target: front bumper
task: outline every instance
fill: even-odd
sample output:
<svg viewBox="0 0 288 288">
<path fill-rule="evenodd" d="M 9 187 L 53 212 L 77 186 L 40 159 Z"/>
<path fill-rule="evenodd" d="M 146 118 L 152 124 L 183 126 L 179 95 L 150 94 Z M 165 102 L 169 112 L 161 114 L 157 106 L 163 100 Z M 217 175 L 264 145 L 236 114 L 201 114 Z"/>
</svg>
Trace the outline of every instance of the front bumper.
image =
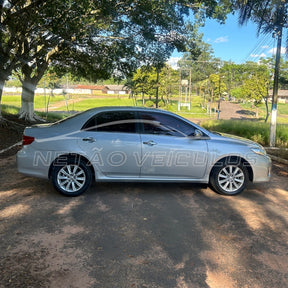
<svg viewBox="0 0 288 288">
<path fill-rule="evenodd" d="M 271 159 L 269 156 L 265 155 L 265 156 L 258 157 L 257 161 L 255 165 L 253 165 L 253 182 L 256 183 L 263 182 L 267 182 L 269 181 L 271 177 L 271 173 L 272 163 Z"/>
</svg>

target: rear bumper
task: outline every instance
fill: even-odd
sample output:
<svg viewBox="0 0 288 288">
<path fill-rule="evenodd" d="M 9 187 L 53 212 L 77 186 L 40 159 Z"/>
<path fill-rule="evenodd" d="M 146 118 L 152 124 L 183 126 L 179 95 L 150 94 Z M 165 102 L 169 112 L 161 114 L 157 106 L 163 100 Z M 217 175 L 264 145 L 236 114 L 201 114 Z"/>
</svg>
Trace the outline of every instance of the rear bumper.
<svg viewBox="0 0 288 288">
<path fill-rule="evenodd" d="M 35 153 L 35 151 L 31 151 L 31 149 L 26 149 L 28 148 L 24 147 L 19 151 L 18 152 L 16 158 L 18 172 L 30 176 L 48 179 L 48 175 L 50 164 L 50 159 L 47 158 L 47 153 L 46 151 L 40 154 L 41 153 Z"/>
</svg>

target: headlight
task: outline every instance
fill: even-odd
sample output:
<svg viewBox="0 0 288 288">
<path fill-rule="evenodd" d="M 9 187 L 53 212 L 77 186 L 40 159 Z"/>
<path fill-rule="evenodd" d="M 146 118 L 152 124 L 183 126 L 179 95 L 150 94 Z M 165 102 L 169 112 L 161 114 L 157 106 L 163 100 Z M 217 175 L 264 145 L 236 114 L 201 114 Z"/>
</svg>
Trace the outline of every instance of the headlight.
<svg viewBox="0 0 288 288">
<path fill-rule="evenodd" d="M 266 152 L 264 148 L 260 146 L 261 147 L 255 147 L 251 148 L 251 151 L 259 155 L 266 155 Z"/>
</svg>

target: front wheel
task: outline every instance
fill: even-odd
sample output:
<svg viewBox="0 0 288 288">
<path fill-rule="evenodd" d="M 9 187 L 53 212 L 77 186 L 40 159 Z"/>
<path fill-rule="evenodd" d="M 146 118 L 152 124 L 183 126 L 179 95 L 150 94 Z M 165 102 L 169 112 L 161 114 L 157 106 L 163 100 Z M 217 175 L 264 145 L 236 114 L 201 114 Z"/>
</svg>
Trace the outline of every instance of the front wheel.
<svg viewBox="0 0 288 288">
<path fill-rule="evenodd" d="M 246 167 L 241 163 L 235 165 L 222 163 L 224 165 L 217 165 L 213 170 L 210 177 L 210 182 L 213 188 L 219 193 L 225 195 L 236 195 L 242 192 L 246 188 L 248 180 L 248 173 Z"/>
<path fill-rule="evenodd" d="M 74 158 L 68 158 L 65 164 L 57 165 L 53 167 L 51 176 L 53 185 L 57 191 L 64 195 L 69 196 L 78 196 L 85 192 L 90 186 L 92 181 L 92 175 L 91 170 L 86 164 L 83 160 L 78 159 Z"/>
</svg>

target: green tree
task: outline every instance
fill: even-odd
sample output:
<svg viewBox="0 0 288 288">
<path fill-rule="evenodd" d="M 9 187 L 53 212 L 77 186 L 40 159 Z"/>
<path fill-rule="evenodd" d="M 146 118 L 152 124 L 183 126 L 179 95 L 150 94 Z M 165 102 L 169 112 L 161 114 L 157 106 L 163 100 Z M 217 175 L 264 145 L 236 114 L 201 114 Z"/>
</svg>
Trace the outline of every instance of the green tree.
<svg viewBox="0 0 288 288">
<path fill-rule="evenodd" d="M 253 102 L 256 107 L 262 103 L 264 100 L 266 107 L 266 115 L 265 122 L 266 122 L 269 116 L 268 103 L 269 92 L 270 82 L 271 77 L 267 68 L 267 66 L 263 65 L 259 65 L 255 64 L 255 67 L 253 73 L 251 73 L 249 77 L 245 80 L 244 81 L 242 88 L 244 93 L 245 93 L 246 98 L 247 98 L 253 101 Z"/>
<path fill-rule="evenodd" d="M 15 57 L 15 64 L 12 69 L 16 69 L 23 86 L 21 117 L 32 121 L 35 117 L 33 104 L 35 88 L 50 65 L 56 65 L 61 73 L 69 71 L 91 79 L 109 78 L 113 74 L 117 79 L 132 72 L 141 63 L 151 62 L 160 64 L 174 48 L 182 50 L 186 47 L 185 35 L 186 31 L 185 20 L 190 13 L 215 18 L 224 19 L 231 5 L 225 0 L 206 0 L 200 1 L 176 0 L 171 1 L 121 0 L 113 1 L 109 0 L 97 1 L 84 0 L 80 1 L 62 0 L 48 0 L 44 1 L 34 0 L 26 1 L 22 0 L 16 1 L 0 1 L 1 25 L 1 38 L 9 47 Z M 151 61 L 151 54 L 155 57 L 162 55 L 161 61 Z M 8 69 L 5 78 L 10 73 Z"/>
<path fill-rule="evenodd" d="M 230 62 L 224 62 L 223 66 L 221 68 L 221 73 L 224 77 L 224 82 L 226 83 L 227 89 L 228 94 L 231 95 L 233 91 L 243 84 L 243 81 L 245 78 L 246 73 L 247 69 L 248 62 L 243 64 L 236 64 L 232 62 L 228 61 Z M 239 93 L 238 96 L 240 96 Z"/>
<path fill-rule="evenodd" d="M 155 94 L 155 102 L 157 101 L 155 92 L 157 88 L 162 101 L 166 102 L 168 104 L 172 95 L 178 92 L 178 85 L 179 79 L 178 72 L 173 69 L 167 65 L 166 65 L 158 72 L 156 67 L 148 66 L 143 66 L 136 71 L 133 76 L 132 80 L 127 81 L 127 85 L 131 88 L 134 94 L 141 94 L 143 106 L 145 103 L 145 95 L 149 95 L 149 100 L 152 100 L 152 98 Z"/>
<path fill-rule="evenodd" d="M 243 24 L 249 20 L 251 20 L 258 24 L 258 33 L 269 34 L 273 34 L 277 39 L 277 47 L 275 61 L 274 77 L 272 103 L 271 119 L 270 132 L 270 145 L 275 147 L 276 133 L 277 105 L 279 82 L 280 63 L 281 55 L 281 49 L 283 33 L 283 28 L 287 28 L 287 22 L 286 20 L 288 16 L 287 12 L 288 4 L 287 0 L 268 0 L 264 1 L 256 0 L 236 0 L 236 6 L 240 11 L 240 24 Z M 286 44 L 286 48 L 288 48 L 288 36 L 287 34 Z"/>
<path fill-rule="evenodd" d="M 234 98 L 239 101 L 240 101 L 245 98 L 245 93 L 242 88 L 243 87 L 237 87 L 232 89 L 231 88 L 230 95 L 230 96 Z"/>
<path fill-rule="evenodd" d="M 147 66 L 142 66 L 141 68 L 137 69 L 137 70 L 133 76 L 132 81 L 130 81 L 130 86 L 132 89 L 133 94 L 140 94 L 142 99 L 142 104 L 144 105 L 145 94 L 146 95 L 150 95 L 151 98 L 151 91 L 153 87 L 154 84 L 151 84 L 150 69 L 147 68 Z"/>
<path fill-rule="evenodd" d="M 241 25 L 245 24 L 250 20 L 256 23 L 258 27 L 258 34 L 270 34 L 277 33 L 279 27 L 287 28 L 287 24 L 285 20 L 288 17 L 287 12 L 288 4 L 286 0 L 236 0 L 233 4 L 234 8 L 239 10 L 239 22 Z M 286 43 L 288 44 L 287 40 Z"/>
<path fill-rule="evenodd" d="M 159 87 L 159 92 L 161 96 L 161 100 L 167 104 L 169 104 L 170 100 L 173 95 L 177 95 L 179 90 L 179 76 L 178 71 L 174 70 L 170 67 L 167 64 L 164 68 L 163 66 L 160 76 Z"/>
<path fill-rule="evenodd" d="M 190 52 L 185 53 L 182 58 L 178 63 L 181 70 L 186 71 L 186 77 L 191 69 L 192 73 L 192 77 L 191 79 L 192 83 L 197 83 L 198 81 L 202 81 L 209 78 L 209 76 L 219 70 L 219 67 L 221 63 L 220 59 L 214 57 L 214 52 L 210 44 L 206 43 L 201 40 L 197 43 L 198 50 L 198 54 L 194 54 Z"/>
<path fill-rule="evenodd" d="M 225 91 L 226 92 L 227 92 L 227 88 L 226 85 L 223 80 L 224 79 L 222 75 L 220 74 L 211 74 L 209 78 L 210 83 L 212 84 L 211 86 L 213 90 L 212 95 L 218 99 L 222 97 Z"/>
<path fill-rule="evenodd" d="M 279 88 L 282 89 L 286 89 L 287 91 L 288 87 L 288 61 L 284 61 L 282 58 L 282 63 L 280 64 L 281 70 L 280 68 L 279 83 Z"/>
<path fill-rule="evenodd" d="M 283 58 L 282 57 L 280 62 L 279 81 L 279 89 L 288 89 L 288 61 Z M 275 57 L 271 57 L 267 58 L 264 58 L 260 59 L 260 63 L 267 66 L 267 70 L 268 69 L 272 79 L 274 68 L 273 66 L 275 62 Z"/>
<path fill-rule="evenodd" d="M 0 34 L 0 119 L 1 117 L 1 102 L 3 89 L 5 82 L 9 77 L 14 69 L 19 65 L 19 59 L 21 59 L 23 50 L 23 40 L 25 39 L 26 31 L 30 29 L 30 25 L 37 17 L 37 13 L 45 9 L 48 1 L 27 1 L 21 0 L 15 1 L 9 0 L 11 1 L 0 0 L 0 27 L 1 25 Z"/>
</svg>

